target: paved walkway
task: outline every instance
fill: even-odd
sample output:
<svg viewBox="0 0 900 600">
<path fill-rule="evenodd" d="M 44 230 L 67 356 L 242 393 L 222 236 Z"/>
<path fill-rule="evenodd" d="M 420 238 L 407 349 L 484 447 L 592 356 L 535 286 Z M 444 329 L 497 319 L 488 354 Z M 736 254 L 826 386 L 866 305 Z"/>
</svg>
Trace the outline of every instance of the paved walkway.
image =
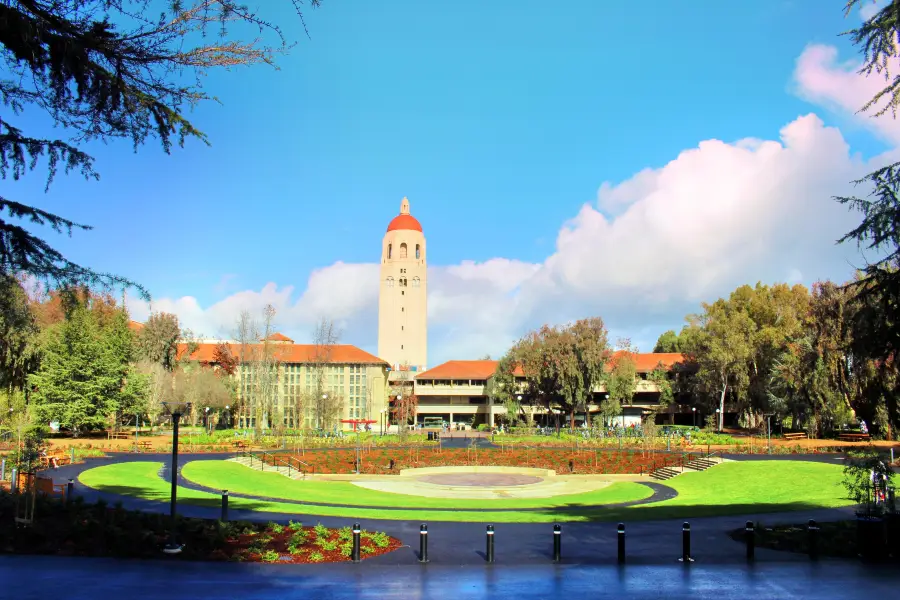
<svg viewBox="0 0 900 600">
<path fill-rule="evenodd" d="M 93 600 L 101 598 L 188 600 L 289 600 L 293 599 L 346 600 L 451 600 L 515 598 L 519 600 L 609 597 L 624 600 L 649 598 L 675 600 L 851 600 L 895 597 L 898 583 L 896 572 L 889 568 L 875 568 L 853 563 L 824 562 L 756 565 L 704 565 L 696 562 L 688 568 L 672 563 L 656 566 L 624 566 L 520 565 L 498 564 L 490 566 L 406 565 L 386 569 L 367 560 L 360 564 L 304 565 L 258 565 L 227 563 L 194 563 L 175 561 L 128 561 L 58 557 L 0 556 L 0 599 L 41 600 L 59 594 L 67 600 Z"/>
</svg>

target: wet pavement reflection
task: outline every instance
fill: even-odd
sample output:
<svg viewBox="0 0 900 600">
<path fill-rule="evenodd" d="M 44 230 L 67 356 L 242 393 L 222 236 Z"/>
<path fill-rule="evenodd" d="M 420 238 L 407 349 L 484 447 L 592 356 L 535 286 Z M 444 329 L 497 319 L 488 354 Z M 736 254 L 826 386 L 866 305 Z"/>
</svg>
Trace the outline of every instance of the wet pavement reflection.
<svg viewBox="0 0 900 600">
<path fill-rule="evenodd" d="M 473 598 L 586 598 L 591 597 L 693 599 L 814 599 L 894 598 L 900 578 L 895 567 L 862 565 L 851 561 L 837 562 L 770 564 L 751 566 L 725 565 L 588 566 L 546 565 L 513 566 L 503 565 L 482 566 L 345 564 L 288 566 L 154 561 L 141 562 L 106 559 L 0 556 L 0 598 L 46 598 L 50 589 L 69 600 L 116 598 L 159 598 L 168 600 L 245 599 L 249 600 L 305 598 L 319 599 L 384 598 L 435 600 Z"/>
</svg>

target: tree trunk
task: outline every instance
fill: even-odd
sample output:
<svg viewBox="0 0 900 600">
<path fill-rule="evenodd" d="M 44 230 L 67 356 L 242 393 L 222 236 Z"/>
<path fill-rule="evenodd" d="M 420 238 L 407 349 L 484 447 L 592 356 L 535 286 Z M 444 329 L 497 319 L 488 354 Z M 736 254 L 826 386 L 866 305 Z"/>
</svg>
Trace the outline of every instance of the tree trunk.
<svg viewBox="0 0 900 600">
<path fill-rule="evenodd" d="M 718 431 L 722 432 L 724 420 L 724 406 L 725 398 L 728 386 L 726 382 L 723 386 L 720 396 L 719 408 L 720 410 L 718 417 Z"/>
</svg>

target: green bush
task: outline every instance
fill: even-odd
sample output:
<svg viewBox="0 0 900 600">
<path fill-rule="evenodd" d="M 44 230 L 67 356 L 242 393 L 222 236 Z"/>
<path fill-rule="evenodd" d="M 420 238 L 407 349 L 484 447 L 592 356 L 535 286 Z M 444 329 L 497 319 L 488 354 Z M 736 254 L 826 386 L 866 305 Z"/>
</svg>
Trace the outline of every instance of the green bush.
<svg viewBox="0 0 900 600">
<path fill-rule="evenodd" d="M 261 559 L 265 562 L 275 562 L 279 561 L 280 557 L 279 553 L 273 550 L 269 550 L 262 554 Z"/>
</svg>

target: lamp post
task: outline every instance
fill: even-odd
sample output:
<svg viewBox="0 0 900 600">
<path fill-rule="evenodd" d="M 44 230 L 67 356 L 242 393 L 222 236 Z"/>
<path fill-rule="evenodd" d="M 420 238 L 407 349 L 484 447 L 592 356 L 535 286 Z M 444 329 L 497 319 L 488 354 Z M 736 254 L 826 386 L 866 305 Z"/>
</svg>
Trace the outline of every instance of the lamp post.
<svg viewBox="0 0 900 600">
<path fill-rule="evenodd" d="M 722 414 L 720 409 L 718 407 L 715 412 L 716 412 L 716 427 L 718 432 L 721 432 L 722 427 L 721 426 L 720 415 Z"/>
<path fill-rule="evenodd" d="M 323 410 L 319 411 L 320 414 L 317 417 L 317 421 L 325 411 L 324 409 L 327 402 L 328 396 L 327 394 L 323 393 L 322 398 L 322 406 Z M 323 425 L 320 421 L 317 426 L 321 429 L 323 428 Z"/>
<path fill-rule="evenodd" d="M 226 413 L 226 427 L 230 427 L 230 405 L 226 405 L 225 407 Z"/>
<path fill-rule="evenodd" d="M 173 441 L 171 469 L 171 485 L 170 508 L 171 529 L 169 539 L 163 550 L 167 554 L 177 554 L 181 552 L 182 546 L 177 542 L 176 523 L 177 491 L 178 461 L 178 436 L 179 422 L 182 415 L 190 411 L 191 403 L 181 402 L 162 402 L 164 408 L 169 411 L 172 417 L 173 429 Z"/>
<path fill-rule="evenodd" d="M 205 414 L 205 422 L 207 429 L 207 435 L 210 435 L 210 429 L 209 414 L 210 408 L 205 406 L 204 410 Z"/>
<path fill-rule="evenodd" d="M 383 436 L 384 434 L 384 427 L 385 421 L 386 409 L 382 409 L 380 412 L 380 435 Z"/>
<path fill-rule="evenodd" d="M 696 421 L 696 407 L 693 407 L 691 408 L 692 412 L 692 424 L 695 428 L 697 426 Z"/>
</svg>

